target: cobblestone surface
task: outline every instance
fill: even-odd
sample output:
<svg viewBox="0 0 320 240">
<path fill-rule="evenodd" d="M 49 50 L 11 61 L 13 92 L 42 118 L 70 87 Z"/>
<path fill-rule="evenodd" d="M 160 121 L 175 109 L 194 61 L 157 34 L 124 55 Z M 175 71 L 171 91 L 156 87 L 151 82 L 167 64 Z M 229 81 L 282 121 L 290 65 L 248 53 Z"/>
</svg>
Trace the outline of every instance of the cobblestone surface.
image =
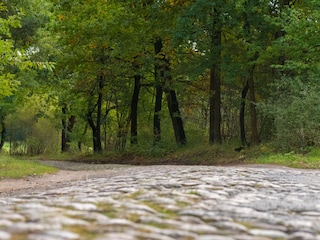
<svg viewBox="0 0 320 240">
<path fill-rule="evenodd" d="M 188 240 L 252 240 L 285 239 L 295 240 L 304 239 L 320 239 L 320 171 L 312 171 L 283 168 L 252 167 L 166 166 L 149 166 L 145 167 L 132 167 L 108 177 L 76 181 L 64 187 L 58 187 L 46 190 L 34 190 L 30 193 L 0 198 L 0 239 L 26 239 L 39 240 L 76 239 L 153 240 L 171 240 L 175 239 Z"/>
</svg>

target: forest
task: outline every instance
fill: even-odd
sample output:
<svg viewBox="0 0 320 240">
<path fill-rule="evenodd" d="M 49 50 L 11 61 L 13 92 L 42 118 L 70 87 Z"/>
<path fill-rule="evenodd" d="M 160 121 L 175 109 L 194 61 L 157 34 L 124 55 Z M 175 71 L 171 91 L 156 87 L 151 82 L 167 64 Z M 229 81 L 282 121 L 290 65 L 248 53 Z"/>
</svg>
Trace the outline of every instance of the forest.
<svg viewBox="0 0 320 240">
<path fill-rule="evenodd" d="M 193 146 L 230 144 L 234 147 L 247 148 L 265 144 L 280 152 L 308 152 L 312 148 L 320 147 L 320 37 L 320 1 L 316 0 L 102 0 L 1 0 L 0 5 L 0 149 L 11 154 L 34 155 L 67 152 L 73 153 L 100 154 L 129 151 L 139 153 L 150 151 L 161 153 L 184 147 Z"/>
</svg>

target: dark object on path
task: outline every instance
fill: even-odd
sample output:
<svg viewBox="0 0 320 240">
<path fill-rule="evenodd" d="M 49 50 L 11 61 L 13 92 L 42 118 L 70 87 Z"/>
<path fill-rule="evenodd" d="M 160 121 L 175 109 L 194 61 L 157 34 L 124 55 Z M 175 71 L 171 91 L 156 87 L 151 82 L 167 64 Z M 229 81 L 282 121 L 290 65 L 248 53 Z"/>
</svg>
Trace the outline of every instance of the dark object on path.
<svg viewBox="0 0 320 240">
<path fill-rule="evenodd" d="M 240 152 L 245 149 L 243 148 L 245 147 L 240 146 L 240 147 L 234 149 L 235 151 Z"/>
</svg>

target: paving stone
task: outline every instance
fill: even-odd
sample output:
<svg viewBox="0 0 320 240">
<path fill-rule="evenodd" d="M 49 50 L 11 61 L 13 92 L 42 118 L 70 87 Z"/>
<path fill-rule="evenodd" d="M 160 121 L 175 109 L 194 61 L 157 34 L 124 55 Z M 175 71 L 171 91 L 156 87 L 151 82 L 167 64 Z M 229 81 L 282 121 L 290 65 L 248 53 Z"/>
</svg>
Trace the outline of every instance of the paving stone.
<svg viewBox="0 0 320 240">
<path fill-rule="evenodd" d="M 11 239 L 15 234 L 24 239 L 46 240 L 57 239 L 86 239 L 86 233 L 91 239 L 156 240 L 216 240 L 259 240 L 282 239 L 294 240 L 305 239 L 320 239 L 320 170 L 300 170 L 285 168 L 189 166 L 155 166 L 137 167 L 126 167 L 124 172 L 120 168 L 114 169 L 112 177 L 89 178 L 64 184 L 63 187 L 58 187 L 43 191 L 33 191 L 29 194 L 17 195 L 0 199 L 0 239 Z"/>
<path fill-rule="evenodd" d="M 222 235 L 217 236 L 213 235 L 202 235 L 204 236 L 200 236 L 196 239 L 199 240 L 234 240 L 234 238 L 226 236 L 220 236 Z"/>
<path fill-rule="evenodd" d="M 29 233 L 38 231 L 47 230 L 54 228 L 54 226 L 47 224 L 42 223 L 24 222 L 18 222 L 14 224 L 9 226 L 7 230 L 12 233 Z"/>
<path fill-rule="evenodd" d="M 304 232 L 300 231 L 301 232 L 295 232 L 289 235 L 288 238 L 290 240 L 310 240 L 315 239 L 315 235 L 308 232 Z"/>
<path fill-rule="evenodd" d="M 3 240 L 7 240 L 11 239 L 11 234 L 7 232 L 3 231 L 0 230 L 0 239 Z"/>
<path fill-rule="evenodd" d="M 80 236 L 77 234 L 67 231 L 55 230 L 57 231 L 51 230 L 47 231 L 45 231 L 40 233 L 32 234 L 28 235 L 28 239 L 33 240 L 73 240 L 80 239 Z"/>
<path fill-rule="evenodd" d="M 279 238 L 285 239 L 287 238 L 287 234 L 283 232 L 276 230 L 257 229 L 253 229 L 249 230 L 249 233 L 254 236 L 260 236 L 272 238 L 276 239 Z"/>
</svg>

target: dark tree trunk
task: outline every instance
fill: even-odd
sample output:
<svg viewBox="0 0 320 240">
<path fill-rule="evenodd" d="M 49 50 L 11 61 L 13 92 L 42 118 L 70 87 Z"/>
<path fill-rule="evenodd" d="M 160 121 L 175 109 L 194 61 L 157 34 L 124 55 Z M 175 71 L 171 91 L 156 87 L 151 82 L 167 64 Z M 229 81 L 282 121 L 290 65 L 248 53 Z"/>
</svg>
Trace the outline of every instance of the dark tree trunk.
<svg viewBox="0 0 320 240">
<path fill-rule="evenodd" d="M 171 88 L 172 80 L 170 68 L 170 61 L 166 57 L 165 53 L 161 53 L 163 46 L 161 38 L 156 40 L 155 44 L 155 53 L 158 60 L 155 65 L 156 92 L 156 100 L 155 111 L 154 126 L 155 142 L 161 140 L 160 129 L 160 121 L 159 114 L 161 110 L 162 99 L 163 91 L 165 92 L 169 111 L 174 131 L 176 143 L 179 145 L 186 145 L 186 138 L 178 102 L 176 92 Z"/>
<path fill-rule="evenodd" d="M 166 94 L 168 105 L 168 107 L 173 126 L 175 135 L 176 143 L 179 145 L 184 145 L 188 142 L 186 142 L 186 137 L 184 129 L 183 122 L 181 116 L 178 102 L 176 94 L 177 93 L 173 90 L 168 90 L 167 92 L 166 90 Z"/>
<path fill-rule="evenodd" d="M 154 142 L 156 143 L 160 141 L 161 141 L 161 120 L 160 116 L 162 108 L 162 99 L 163 91 L 162 86 L 158 85 L 155 90 L 156 90 L 155 102 L 154 115 L 153 127 L 154 129 Z"/>
<path fill-rule="evenodd" d="M 210 143 L 214 143 L 221 144 L 222 141 L 221 136 L 221 94 L 220 71 L 213 68 L 211 69 L 210 84 L 210 92 L 211 94 L 209 102 L 210 102 L 210 128 L 209 133 L 210 131 L 209 141 Z"/>
<path fill-rule="evenodd" d="M 62 125 L 61 140 L 61 152 L 66 152 L 68 151 L 67 136 L 67 121 L 65 117 L 64 117 L 67 111 L 65 106 L 63 107 L 62 108 L 62 112 L 63 116 L 61 121 Z"/>
<path fill-rule="evenodd" d="M 254 82 L 254 74 L 255 64 L 251 64 L 259 58 L 259 54 L 257 51 L 254 55 L 249 58 L 249 61 L 251 65 L 248 64 L 247 71 L 247 82 L 244 90 L 242 91 L 250 91 L 249 100 L 250 98 L 250 120 L 251 136 L 251 140 L 250 144 L 254 146 L 259 144 L 258 125 L 257 121 L 256 100 Z M 251 24 L 248 19 L 248 15 L 246 10 L 244 13 L 244 22 L 243 29 L 246 35 L 247 40 L 250 44 L 251 40 Z M 244 140 L 246 139 L 242 139 L 242 141 Z M 248 88 L 248 90 L 245 89 Z M 244 100 L 243 98 L 242 101 Z"/>
<path fill-rule="evenodd" d="M 213 65 L 212 65 L 210 73 L 210 97 L 209 101 L 210 105 L 210 115 L 209 136 L 209 143 L 214 144 L 214 143 L 218 144 L 222 144 L 221 131 L 221 78 L 220 74 L 221 68 L 221 35 L 222 33 L 220 19 L 220 14 L 218 9 L 215 9 L 215 15 L 213 19 L 213 26 L 211 38 L 212 44 L 212 51 L 214 59 Z"/>
<path fill-rule="evenodd" d="M 161 53 L 162 47 L 163 47 L 161 39 L 157 39 L 155 43 L 154 44 L 155 53 L 156 55 L 156 60 L 154 68 L 155 86 L 155 103 L 153 124 L 154 134 L 154 142 L 155 144 L 160 141 L 161 141 L 161 121 L 160 116 L 162 108 L 163 84 L 164 71 L 161 65 L 160 61 L 161 61 L 159 56 L 157 56 L 157 55 Z"/>
<path fill-rule="evenodd" d="M 94 153 L 100 153 L 102 152 L 101 133 L 102 111 L 103 93 L 102 94 L 103 88 L 103 84 L 104 78 L 105 77 L 101 76 L 98 79 L 98 89 L 97 91 L 98 97 L 96 105 L 93 108 L 93 110 L 88 112 L 87 118 L 90 128 L 91 126 L 92 132 Z M 93 117 L 95 109 L 96 109 L 96 118 L 94 123 L 94 117 Z M 89 109 L 93 107 L 89 106 Z"/>
<path fill-rule="evenodd" d="M 136 145 L 138 142 L 138 132 L 137 127 L 138 109 L 138 103 L 140 90 L 141 82 L 141 76 L 139 75 L 135 75 L 134 78 L 135 82 L 134 83 L 134 89 L 131 102 L 131 112 L 130 116 L 131 120 L 131 137 L 130 141 L 132 145 Z"/>
<path fill-rule="evenodd" d="M 250 93 L 250 113 L 251 125 L 251 145 L 254 146 L 259 144 L 259 139 L 257 123 L 257 122 L 256 101 L 254 83 L 254 65 L 249 72 L 248 83 L 248 85 Z"/>
<path fill-rule="evenodd" d="M 241 141 L 243 146 L 247 146 L 248 144 L 246 137 L 245 126 L 245 112 L 246 98 L 249 88 L 248 81 L 247 81 L 242 91 L 241 96 L 241 104 L 239 118 L 240 127 L 240 131 Z"/>
<path fill-rule="evenodd" d="M 62 120 L 62 124 L 61 143 L 61 151 L 63 152 L 67 152 L 70 150 L 71 136 L 70 136 L 73 130 L 75 122 L 75 116 L 66 117 L 66 116 L 68 113 L 68 108 L 66 105 L 62 107 L 62 112 L 63 116 Z"/>
<path fill-rule="evenodd" d="M 4 120 L 4 119 L 3 115 L 1 118 L 1 128 L 0 137 L 1 135 L 0 144 L 0 151 L 1 151 L 4 145 L 6 136 L 6 128 Z"/>
</svg>

